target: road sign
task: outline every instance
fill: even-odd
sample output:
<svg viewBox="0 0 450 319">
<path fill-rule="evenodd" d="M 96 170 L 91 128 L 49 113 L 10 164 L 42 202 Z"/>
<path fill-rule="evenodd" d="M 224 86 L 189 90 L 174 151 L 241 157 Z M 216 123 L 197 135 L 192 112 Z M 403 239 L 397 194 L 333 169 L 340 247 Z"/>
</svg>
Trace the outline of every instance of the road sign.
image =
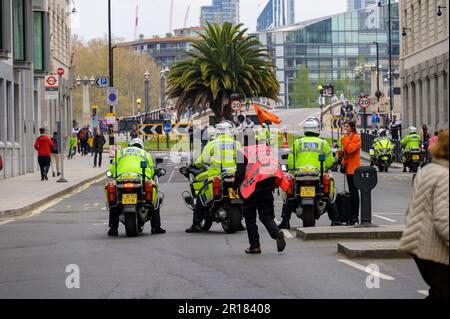
<svg viewBox="0 0 450 319">
<path fill-rule="evenodd" d="M 59 87 L 59 80 L 56 76 L 52 75 L 50 75 L 45 77 L 45 99 L 48 100 L 56 100 L 58 99 Z"/>
<path fill-rule="evenodd" d="M 61 77 L 64 75 L 65 71 L 63 68 L 58 68 L 57 70 L 57 74 Z"/>
<path fill-rule="evenodd" d="M 108 88 L 107 97 L 107 101 L 109 105 L 117 105 L 118 103 L 119 96 L 118 94 L 118 90 L 115 88 L 110 88 L 112 87 Z"/>
<path fill-rule="evenodd" d="M 100 76 L 95 79 L 95 86 L 98 88 L 108 88 L 109 86 L 109 77 L 105 76 Z"/>
<path fill-rule="evenodd" d="M 163 127 L 165 134 L 170 134 L 171 132 L 171 124 L 169 123 L 165 123 L 164 125 L 164 129 Z"/>
<path fill-rule="evenodd" d="M 175 135 L 189 135 L 189 130 L 192 125 L 191 123 L 180 123 L 172 125 L 172 134 Z"/>
<path fill-rule="evenodd" d="M 335 93 L 334 86 L 332 85 L 326 85 L 322 86 L 321 96 L 326 97 L 333 97 Z"/>
<path fill-rule="evenodd" d="M 163 124 L 145 124 L 143 125 L 139 125 L 138 127 L 138 131 L 139 135 L 146 136 L 163 136 L 164 134 Z"/>
<path fill-rule="evenodd" d="M 116 120 L 115 113 L 107 113 L 105 117 L 106 123 L 108 125 L 114 125 L 116 124 Z"/>
<path fill-rule="evenodd" d="M 333 116 L 332 123 L 332 128 L 335 129 L 339 129 L 341 126 L 341 117 L 339 116 L 335 116 L 334 118 Z"/>
<path fill-rule="evenodd" d="M 241 102 L 236 100 L 231 103 L 231 109 L 232 107 L 233 111 L 238 112 L 242 109 L 243 105 L 242 106 Z"/>
<path fill-rule="evenodd" d="M 371 103 L 369 98 L 367 97 L 361 97 L 358 103 L 358 104 L 360 107 L 365 109 L 369 107 Z"/>
</svg>

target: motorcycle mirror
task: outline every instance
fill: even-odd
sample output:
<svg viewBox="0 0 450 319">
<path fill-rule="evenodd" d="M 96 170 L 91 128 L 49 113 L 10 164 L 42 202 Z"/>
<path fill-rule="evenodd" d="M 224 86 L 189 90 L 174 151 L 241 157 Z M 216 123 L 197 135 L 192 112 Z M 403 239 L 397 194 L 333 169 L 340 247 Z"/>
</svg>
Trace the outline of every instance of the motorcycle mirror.
<svg viewBox="0 0 450 319">
<path fill-rule="evenodd" d="M 180 174 L 184 175 L 182 176 L 187 176 L 188 174 L 188 168 L 184 167 L 183 167 L 179 169 Z"/>
<path fill-rule="evenodd" d="M 287 160 L 289 156 L 288 154 L 284 154 L 280 157 L 284 160 Z"/>
<path fill-rule="evenodd" d="M 146 169 L 147 167 L 147 162 L 146 161 L 142 161 L 140 164 L 140 168 L 142 169 Z"/>
<path fill-rule="evenodd" d="M 109 170 L 106 172 L 106 176 L 109 178 L 113 178 L 113 177 L 110 171 Z"/>
<path fill-rule="evenodd" d="M 159 169 L 157 173 L 158 177 L 162 177 L 166 175 L 167 173 L 168 172 L 164 169 Z"/>
<path fill-rule="evenodd" d="M 156 164 L 162 164 L 164 161 L 162 158 L 156 158 Z"/>
</svg>

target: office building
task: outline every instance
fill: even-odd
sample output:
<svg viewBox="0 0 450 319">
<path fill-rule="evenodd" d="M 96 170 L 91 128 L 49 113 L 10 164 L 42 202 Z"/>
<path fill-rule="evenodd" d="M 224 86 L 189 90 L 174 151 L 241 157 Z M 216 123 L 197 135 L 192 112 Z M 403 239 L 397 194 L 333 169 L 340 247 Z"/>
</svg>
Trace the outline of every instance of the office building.
<svg viewBox="0 0 450 319">
<path fill-rule="evenodd" d="M 212 5 L 208 6 L 201 6 L 200 24 L 202 27 L 206 26 L 208 21 L 210 24 L 217 23 L 221 25 L 225 22 L 230 22 L 234 24 L 239 24 L 239 0 L 213 0 Z"/>
<path fill-rule="evenodd" d="M 295 0 L 270 0 L 267 4 L 258 18 L 257 23 L 257 32 L 259 32 L 283 26 L 290 25 L 295 23 Z"/>
<path fill-rule="evenodd" d="M 425 124 L 429 126 L 432 132 L 438 129 L 449 127 L 449 90 L 449 79 L 448 75 L 449 67 L 449 1 L 437 0 L 400 0 L 401 42 L 400 70 L 403 92 L 403 119 L 404 127 L 413 126 L 419 127 Z M 439 10 L 439 6 L 446 7 Z"/>
</svg>

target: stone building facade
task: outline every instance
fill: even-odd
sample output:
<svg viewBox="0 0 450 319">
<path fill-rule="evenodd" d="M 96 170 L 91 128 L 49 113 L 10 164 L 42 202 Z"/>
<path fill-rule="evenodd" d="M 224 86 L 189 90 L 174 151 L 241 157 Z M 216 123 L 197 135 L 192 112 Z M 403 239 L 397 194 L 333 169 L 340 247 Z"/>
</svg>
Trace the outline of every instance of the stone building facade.
<svg viewBox="0 0 450 319">
<path fill-rule="evenodd" d="M 449 42 L 449 0 L 400 0 L 401 56 L 400 60 L 402 88 L 403 92 L 403 121 L 405 130 L 408 126 L 420 127 L 425 123 L 432 131 L 448 127 L 449 114 L 448 95 Z M 446 7 L 439 10 L 439 6 Z"/>
</svg>

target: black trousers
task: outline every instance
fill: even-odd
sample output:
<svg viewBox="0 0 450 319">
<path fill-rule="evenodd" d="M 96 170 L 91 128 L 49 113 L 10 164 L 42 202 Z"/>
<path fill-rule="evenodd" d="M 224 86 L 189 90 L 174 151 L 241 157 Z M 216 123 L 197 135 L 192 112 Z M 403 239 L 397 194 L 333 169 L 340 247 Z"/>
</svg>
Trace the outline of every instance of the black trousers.
<svg viewBox="0 0 450 319">
<path fill-rule="evenodd" d="M 119 214 L 114 210 L 110 210 L 109 217 L 109 227 L 112 228 L 118 228 L 119 224 Z M 160 211 L 158 208 L 158 210 L 154 212 L 153 217 L 151 221 L 151 225 L 152 229 L 161 227 L 161 222 Z"/>
<path fill-rule="evenodd" d="M 449 299 L 449 266 L 437 263 L 430 261 L 424 260 L 414 257 L 415 261 L 424 280 L 430 287 L 428 299 Z"/>
<path fill-rule="evenodd" d="M 257 212 L 260 220 L 266 228 L 272 238 L 277 240 L 279 229 L 275 221 L 274 204 L 274 199 L 272 190 L 268 190 L 256 193 L 255 193 L 246 200 L 244 202 L 244 215 L 251 249 L 260 247 L 260 239 L 256 222 Z"/>
<path fill-rule="evenodd" d="M 354 176 L 355 175 L 347 175 L 347 180 L 349 187 L 349 191 L 351 195 L 352 205 L 352 212 L 353 220 L 359 220 L 360 200 L 359 191 L 354 184 L 353 180 Z"/>
<path fill-rule="evenodd" d="M 51 163 L 51 157 L 42 156 L 38 156 L 38 163 L 40 167 L 41 175 L 42 179 L 46 174 L 47 176 Z"/>
<path fill-rule="evenodd" d="M 99 152 L 95 151 L 94 160 L 94 166 L 97 166 L 97 157 L 98 159 L 98 167 L 101 167 L 102 163 L 102 156 L 103 152 Z"/>
<path fill-rule="evenodd" d="M 193 225 L 196 226 L 200 226 L 202 221 L 203 220 L 205 215 L 204 212 L 205 208 L 202 204 L 200 199 L 198 195 L 196 202 L 196 205 L 193 212 Z"/>
</svg>

